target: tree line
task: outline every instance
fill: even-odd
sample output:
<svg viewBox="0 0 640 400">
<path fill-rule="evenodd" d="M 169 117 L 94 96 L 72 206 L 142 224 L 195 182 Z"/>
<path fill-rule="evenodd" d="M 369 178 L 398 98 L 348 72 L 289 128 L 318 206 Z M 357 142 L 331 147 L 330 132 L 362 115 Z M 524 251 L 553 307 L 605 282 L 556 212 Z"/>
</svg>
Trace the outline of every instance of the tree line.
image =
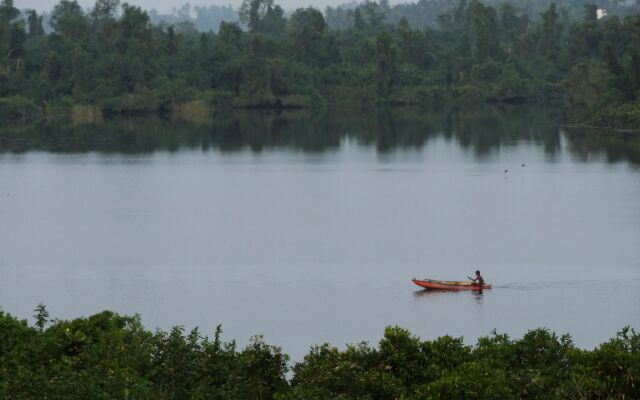
<svg viewBox="0 0 640 400">
<path fill-rule="evenodd" d="M 0 397 L 10 399 L 234 399 L 242 400 L 407 399 L 640 399 L 640 334 L 626 327 L 614 338 L 592 350 L 576 348 L 568 335 L 559 337 L 545 329 L 531 330 L 518 340 L 497 333 L 481 338 L 472 346 L 464 344 L 463 339 L 446 336 L 424 341 L 399 327 L 388 327 L 377 346 L 362 343 L 350 345 L 341 350 L 329 344 L 313 346 L 303 359 L 291 366 L 288 357 L 280 348 L 269 345 L 259 336 L 252 338 L 249 344 L 240 350 L 234 341 L 223 342 L 219 326 L 212 339 L 204 336 L 197 328 L 188 333 L 178 326 L 167 332 L 159 330 L 151 332 L 143 328 L 139 317 L 125 317 L 106 311 L 89 317 L 70 320 L 52 320 L 42 303 L 36 309 L 34 327 L 0 310 Z"/>
<path fill-rule="evenodd" d="M 340 107 L 354 109 L 381 106 L 408 105 L 434 108 L 445 106 L 467 107 L 486 102 L 553 102 L 564 109 L 568 121 L 623 127 L 637 127 L 640 120 L 640 14 L 622 16 L 612 15 L 599 18 L 598 5 L 584 4 L 579 18 L 552 2 L 533 19 L 530 11 L 505 3 L 491 5 L 475 0 L 462 0 L 448 11 L 433 17 L 438 21 L 433 27 L 417 28 L 406 19 L 392 20 L 388 4 L 368 1 L 349 11 L 350 24 L 340 29 L 330 29 L 328 22 L 332 17 L 313 8 L 300 8 L 289 14 L 271 0 L 245 0 L 239 10 L 239 23 L 221 21 L 218 31 L 201 32 L 188 23 L 152 24 L 149 14 L 140 8 L 117 0 L 98 0 L 90 10 L 85 10 L 74 0 L 61 0 L 50 13 L 51 34 L 45 34 L 42 16 L 31 10 L 23 20 L 11 0 L 1 0 L 0 15 L 0 115 L 16 118 L 74 110 L 78 113 L 125 114 L 239 108 Z"/>
</svg>

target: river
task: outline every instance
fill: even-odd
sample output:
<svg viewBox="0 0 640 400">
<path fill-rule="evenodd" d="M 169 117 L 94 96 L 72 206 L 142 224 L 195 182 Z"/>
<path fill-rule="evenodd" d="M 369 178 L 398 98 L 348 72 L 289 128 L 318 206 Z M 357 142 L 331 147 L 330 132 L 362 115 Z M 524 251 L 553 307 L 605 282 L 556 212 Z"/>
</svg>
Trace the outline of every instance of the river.
<svg viewBox="0 0 640 400">
<path fill-rule="evenodd" d="M 340 346 L 362 340 L 377 343 L 387 325 L 398 325 L 427 340 L 442 335 L 463 336 L 469 345 L 493 330 L 518 337 L 531 328 L 543 327 L 571 335 L 578 346 L 590 348 L 614 336 L 625 325 L 640 329 L 640 149 L 639 140 L 563 130 L 554 111 L 527 108 L 438 113 L 404 110 L 355 114 L 265 113 L 231 113 L 194 122 L 145 117 L 82 123 L 48 123 L 0 129 L 0 307 L 18 317 L 31 319 L 35 306 L 42 300 L 55 318 L 74 318 L 109 309 L 125 314 L 140 313 L 147 328 L 198 327 L 208 336 L 222 323 L 223 337 L 244 345 L 252 334 L 260 334 L 299 361 L 312 345 L 327 342 Z M 479 269 L 493 288 L 481 294 L 424 292 L 410 282 L 412 277 L 460 280 Z"/>
</svg>

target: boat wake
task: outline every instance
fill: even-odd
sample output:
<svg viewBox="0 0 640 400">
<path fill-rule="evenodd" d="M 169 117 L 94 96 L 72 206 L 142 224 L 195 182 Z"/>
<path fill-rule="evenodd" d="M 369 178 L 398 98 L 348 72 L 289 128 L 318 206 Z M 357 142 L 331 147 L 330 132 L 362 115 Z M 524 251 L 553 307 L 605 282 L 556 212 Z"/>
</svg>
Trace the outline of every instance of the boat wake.
<svg viewBox="0 0 640 400">
<path fill-rule="evenodd" d="M 571 280 L 569 281 L 558 281 L 536 282 L 526 282 L 494 284 L 492 288 L 499 289 L 528 290 L 534 290 L 554 288 L 563 288 L 572 287 L 589 286 L 597 283 L 601 285 L 601 281 L 591 280 Z"/>
</svg>

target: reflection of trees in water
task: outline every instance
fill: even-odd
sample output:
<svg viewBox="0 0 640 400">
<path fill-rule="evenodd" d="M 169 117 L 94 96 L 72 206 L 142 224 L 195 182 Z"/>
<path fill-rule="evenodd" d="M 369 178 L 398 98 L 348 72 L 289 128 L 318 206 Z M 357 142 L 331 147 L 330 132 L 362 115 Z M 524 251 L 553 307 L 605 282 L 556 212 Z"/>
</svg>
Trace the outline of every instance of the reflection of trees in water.
<svg viewBox="0 0 640 400">
<path fill-rule="evenodd" d="M 596 159 L 602 159 L 610 163 L 614 163 L 624 161 L 628 161 L 633 164 L 640 165 L 640 135 L 637 133 L 624 133 L 602 132 L 568 129 L 565 133 L 571 153 L 584 162 Z"/>
<path fill-rule="evenodd" d="M 484 158 L 498 151 L 501 147 L 515 145 L 519 140 L 542 145 L 546 154 L 553 158 L 560 150 L 560 118 L 556 110 L 536 107 L 499 107 L 495 106 L 466 110 L 451 110 L 444 112 L 426 112 L 420 109 L 397 108 L 365 113 L 330 112 L 319 114 L 307 111 L 273 112 L 242 111 L 216 114 L 205 120 L 196 121 L 163 119 L 158 117 L 114 119 L 98 123 L 77 124 L 60 122 L 42 122 L 34 125 L 0 129 L 0 152 L 38 150 L 62 152 L 146 153 L 156 151 L 176 151 L 180 149 L 216 149 L 223 152 L 249 151 L 258 152 L 270 149 L 285 149 L 304 152 L 321 152 L 335 150 L 346 137 L 362 145 L 375 146 L 380 153 L 409 148 L 421 149 L 434 139 L 455 140 L 462 148 L 473 152 L 477 157 Z M 570 150 L 584 160 L 601 151 L 612 162 L 628 159 L 639 164 L 640 152 L 636 141 L 626 138 L 613 140 L 610 136 L 606 136 L 569 134 Z"/>
<path fill-rule="evenodd" d="M 500 107 L 492 107 L 464 113 L 456 113 L 451 116 L 449 125 L 452 130 L 451 136 L 455 137 L 463 148 L 472 149 L 478 157 L 485 157 L 504 146 L 515 145 L 519 140 L 543 145 L 546 153 L 552 155 L 560 151 L 559 116 L 552 110 L 540 108 Z"/>
</svg>

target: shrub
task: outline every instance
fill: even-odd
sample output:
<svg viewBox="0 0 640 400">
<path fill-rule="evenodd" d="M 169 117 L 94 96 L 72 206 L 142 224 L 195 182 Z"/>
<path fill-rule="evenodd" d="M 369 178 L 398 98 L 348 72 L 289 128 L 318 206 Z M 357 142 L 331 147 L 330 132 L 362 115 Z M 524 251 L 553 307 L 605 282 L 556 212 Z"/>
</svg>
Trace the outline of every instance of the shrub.
<svg viewBox="0 0 640 400">
<path fill-rule="evenodd" d="M 517 341 L 495 333 L 490 337 L 480 338 L 476 346 L 465 345 L 461 339 L 444 336 L 432 341 L 422 341 L 399 327 L 388 327 L 377 348 L 362 342 L 340 350 L 328 344 L 313 347 L 303 360 L 293 365 L 291 381 L 286 380 L 289 358 L 280 348 L 268 345 L 260 336 L 254 337 L 244 349 L 238 350 L 234 342 L 220 341 L 221 327 L 217 328 L 212 339 L 202 335 L 197 328 L 187 333 L 180 327 L 153 333 L 143 328 L 139 316 L 129 317 L 106 311 L 89 317 L 65 321 L 51 321 L 44 306 L 36 308 L 37 328 L 0 311 L 0 399 L 40 398 L 57 399 L 257 399 L 266 400 L 393 399 L 489 399 L 640 398 L 640 335 L 628 328 L 623 329 L 617 337 L 591 351 L 576 349 L 568 336 L 559 337 L 544 329 L 531 330 Z"/>
<path fill-rule="evenodd" d="M 12 96 L 8 97 L 0 98 L 0 119 L 13 120 L 34 120 L 42 117 L 42 109 L 30 100 L 21 96 Z"/>
</svg>

